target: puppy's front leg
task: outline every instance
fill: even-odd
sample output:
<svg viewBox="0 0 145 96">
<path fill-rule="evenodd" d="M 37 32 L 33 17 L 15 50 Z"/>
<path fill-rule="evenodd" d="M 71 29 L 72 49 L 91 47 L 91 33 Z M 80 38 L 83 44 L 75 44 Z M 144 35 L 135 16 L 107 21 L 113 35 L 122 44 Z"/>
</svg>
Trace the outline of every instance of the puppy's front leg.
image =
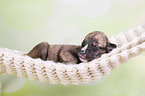
<svg viewBox="0 0 145 96">
<path fill-rule="evenodd" d="M 73 56 L 70 52 L 66 51 L 62 51 L 60 54 L 60 57 L 59 62 L 64 62 L 62 63 L 69 64 L 70 63 L 75 64 L 79 63 L 79 61 L 77 57 Z"/>
<path fill-rule="evenodd" d="M 32 57 L 33 58 L 41 58 L 43 60 L 47 60 L 48 52 L 49 44 L 47 42 L 43 42 L 41 43 L 40 43 L 33 48 L 28 54 L 28 56 Z"/>
</svg>

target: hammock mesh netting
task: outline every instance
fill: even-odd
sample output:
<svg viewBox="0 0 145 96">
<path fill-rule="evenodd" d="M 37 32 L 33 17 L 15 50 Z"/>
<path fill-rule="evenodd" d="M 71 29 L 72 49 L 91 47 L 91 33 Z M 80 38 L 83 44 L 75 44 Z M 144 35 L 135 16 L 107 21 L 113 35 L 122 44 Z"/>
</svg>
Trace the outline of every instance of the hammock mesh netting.
<svg viewBox="0 0 145 96">
<path fill-rule="evenodd" d="M 0 74 L 3 75 L 15 75 L 22 78 L 27 78 L 31 80 L 38 80 L 42 82 L 47 82 L 55 84 L 57 83 L 64 84 L 74 84 L 87 83 L 91 81 L 97 81 L 101 79 L 101 78 L 110 74 L 111 70 L 116 68 L 120 66 L 121 63 L 126 62 L 130 58 L 137 55 L 142 52 L 145 51 L 145 26 L 139 26 L 135 28 L 127 31 L 126 32 L 122 32 L 115 36 L 113 36 L 109 38 L 110 42 L 117 44 L 117 48 L 112 50 L 110 53 L 104 54 L 99 58 L 97 59 L 91 60 L 93 61 L 77 64 L 72 64 L 66 65 L 62 63 L 58 63 L 51 61 L 44 61 L 40 59 L 34 59 L 26 55 L 28 53 L 26 52 L 19 51 L 15 50 L 11 50 L 6 48 L 0 48 Z"/>
</svg>

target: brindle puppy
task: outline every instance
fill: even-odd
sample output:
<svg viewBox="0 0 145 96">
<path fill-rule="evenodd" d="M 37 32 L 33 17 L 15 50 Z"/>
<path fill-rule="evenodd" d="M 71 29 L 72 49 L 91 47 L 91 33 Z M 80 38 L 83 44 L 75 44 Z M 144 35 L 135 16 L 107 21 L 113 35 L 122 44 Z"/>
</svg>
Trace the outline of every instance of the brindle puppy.
<svg viewBox="0 0 145 96">
<path fill-rule="evenodd" d="M 109 42 L 107 37 L 104 33 L 97 31 L 96 31 L 87 35 L 83 41 L 81 46 L 71 45 L 49 45 L 47 42 L 43 42 L 35 46 L 27 55 L 33 58 L 41 58 L 43 60 L 52 60 L 56 62 L 69 63 L 79 63 L 83 61 L 90 61 L 101 56 L 102 54 L 110 52 L 112 49 L 116 48 L 116 45 Z"/>
<path fill-rule="evenodd" d="M 109 42 L 108 38 L 107 37 L 103 32 L 95 31 L 96 32 L 89 33 L 85 38 L 82 43 L 81 48 L 81 49 L 78 54 L 80 60 L 83 61 L 90 61 L 96 58 L 99 58 L 102 54 L 107 53 L 108 53 L 112 50 L 117 47 L 115 44 Z"/>
</svg>

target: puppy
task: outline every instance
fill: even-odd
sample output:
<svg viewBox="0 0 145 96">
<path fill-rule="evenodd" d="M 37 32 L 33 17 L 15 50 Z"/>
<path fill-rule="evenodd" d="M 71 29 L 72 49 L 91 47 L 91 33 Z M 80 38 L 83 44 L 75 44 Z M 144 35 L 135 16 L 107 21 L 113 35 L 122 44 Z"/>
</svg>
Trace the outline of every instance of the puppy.
<svg viewBox="0 0 145 96">
<path fill-rule="evenodd" d="M 116 45 L 109 42 L 107 36 L 103 33 L 98 31 L 94 31 L 96 32 L 89 33 L 85 38 L 83 41 L 81 46 L 71 45 L 50 45 L 46 42 L 43 42 L 35 46 L 27 55 L 33 58 L 41 58 L 43 60 L 51 60 L 55 62 L 59 62 L 69 64 L 67 63 L 72 63 L 77 64 L 83 61 L 87 62 L 92 60 L 96 58 L 99 58 L 102 54 L 110 52 L 113 49 L 117 47 Z"/>
<path fill-rule="evenodd" d="M 107 53 L 108 53 L 112 50 L 117 47 L 115 44 L 109 42 L 108 38 L 107 37 L 103 32 L 95 31 L 96 32 L 89 33 L 85 38 L 82 43 L 80 51 L 78 53 L 79 59 L 82 61 L 87 62 L 92 60 L 96 58 L 99 58 L 102 54 Z"/>
<path fill-rule="evenodd" d="M 33 58 L 41 58 L 41 59 L 46 61 L 47 60 L 51 60 L 57 62 L 61 62 L 62 64 L 62 62 L 67 64 L 68 63 L 80 63 L 81 61 L 79 60 L 78 53 L 81 47 L 80 46 L 70 45 L 50 45 L 46 42 L 43 42 L 39 44 L 34 47 L 28 54 L 28 56 L 32 57 Z"/>
</svg>

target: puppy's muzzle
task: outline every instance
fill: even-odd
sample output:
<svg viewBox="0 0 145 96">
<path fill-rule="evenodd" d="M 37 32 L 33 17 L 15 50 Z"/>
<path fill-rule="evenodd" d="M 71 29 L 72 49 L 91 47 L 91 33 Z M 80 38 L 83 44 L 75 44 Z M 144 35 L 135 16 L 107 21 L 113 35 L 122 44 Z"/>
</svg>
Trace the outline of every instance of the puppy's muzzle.
<svg viewBox="0 0 145 96">
<path fill-rule="evenodd" d="M 86 58 L 86 52 L 84 50 L 80 50 L 80 52 L 78 54 L 80 60 L 83 61 L 88 61 Z"/>
<path fill-rule="evenodd" d="M 82 49 L 79 53 L 79 57 L 83 59 L 85 59 L 86 55 L 86 52 L 83 50 Z"/>
</svg>

